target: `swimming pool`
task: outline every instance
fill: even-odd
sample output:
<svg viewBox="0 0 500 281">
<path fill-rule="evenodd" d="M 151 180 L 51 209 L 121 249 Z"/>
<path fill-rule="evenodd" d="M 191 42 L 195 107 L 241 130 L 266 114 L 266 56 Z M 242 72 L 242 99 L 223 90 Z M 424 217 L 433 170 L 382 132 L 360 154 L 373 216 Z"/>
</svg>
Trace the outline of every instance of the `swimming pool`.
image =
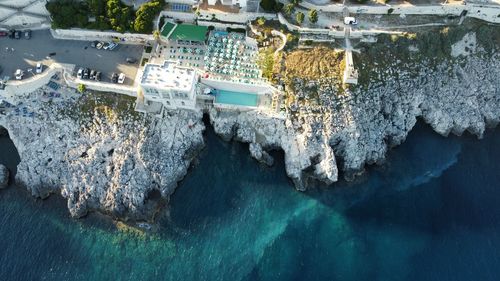
<svg viewBox="0 0 500 281">
<path fill-rule="evenodd" d="M 257 107 L 258 102 L 258 98 L 257 94 L 246 93 L 240 92 L 217 90 L 215 94 L 215 103 L 231 105 L 245 106 L 252 107 Z"/>
</svg>

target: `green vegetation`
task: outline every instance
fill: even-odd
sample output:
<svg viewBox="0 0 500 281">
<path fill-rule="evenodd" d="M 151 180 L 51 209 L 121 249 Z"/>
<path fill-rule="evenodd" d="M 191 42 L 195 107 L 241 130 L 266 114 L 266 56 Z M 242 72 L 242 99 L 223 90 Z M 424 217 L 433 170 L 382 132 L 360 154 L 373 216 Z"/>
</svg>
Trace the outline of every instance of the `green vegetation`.
<svg viewBox="0 0 500 281">
<path fill-rule="evenodd" d="M 394 10 L 393 8 L 389 8 L 387 12 L 387 14 L 392 14 Z"/>
<path fill-rule="evenodd" d="M 259 55 L 259 59 L 257 62 L 260 67 L 262 71 L 262 76 L 266 78 L 270 81 L 273 79 L 274 63 L 274 49 L 272 48 L 267 48 L 260 51 Z"/>
<path fill-rule="evenodd" d="M 47 3 L 46 6 L 47 10 L 50 12 L 52 19 L 52 28 L 63 28 L 80 27 L 84 27 L 88 25 L 88 7 L 82 2 L 75 0 L 61 0 L 57 1 L 52 1 Z"/>
<path fill-rule="evenodd" d="M 160 13 L 163 8 L 165 4 L 165 0 L 155 0 L 157 1 L 152 1 L 144 4 L 138 9 L 136 13 L 136 17 L 134 23 L 134 31 L 141 33 L 151 33 L 153 30 L 153 25 L 152 23 L 156 16 Z"/>
<path fill-rule="evenodd" d="M 304 22 L 305 16 L 302 12 L 298 12 L 296 15 L 296 20 L 298 25 L 300 25 Z"/>
<path fill-rule="evenodd" d="M 311 23 L 316 23 L 318 20 L 318 13 L 316 9 L 312 9 L 310 10 L 309 10 L 308 14 L 308 18 Z"/>
<path fill-rule="evenodd" d="M 86 91 L 86 86 L 83 84 L 79 84 L 77 87 L 78 92 L 83 93 Z"/>
<path fill-rule="evenodd" d="M 283 10 L 284 12 L 287 16 L 291 16 L 295 11 L 295 5 L 290 3 L 286 5 L 285 5 Z"/>
<path fill-rule="evenodd" d="M 489 56 L 500 50 L 500 30 L 495 26 L 489 25 L 479 20 L 467 19 L 462 25 L 458 26 L 427 28 L 423 31 L 415 33 L 406 33 L 399 35 L 382 35 L 378 36 L 377 44 L 372 44 L 364 43 L 356 47 L 362 51 L 354 56 L 355 63 L 359 68 L 359 85 L 364 86 L 374 82 L 384 82 L 383 74 L 393 68 L 404 69 L 410 73 L 422 70 L 423 66 L 427 68 L 434 68 L 443 63 L 451 65 L 462 62 L 464 59 L 460 57 L 455 58 L 451 56 L 451 46 L 462 39 L 464 35 L 473 31 L 476 35 L 478 47 L 480 57 L 484 55 Z M 418 51 L 410 51 L 411 47 Z M 392 74 L 397 75 L 398 71 Z"/>
<path fill-rule="evenodd" d="M 267 12 L 278 12 L 283 8 L 283 4 L 275 0 L 261 0 L 260 2 L 260 6 Z"/>
<path fill-rule="evenodd" d="M 124 4 L 119 0 L 86 0 L 82 1 L 76 0 L 54 0 L 47 3 L 46 7 L 52 18 L 52 28 L 70 28 L 75 27 L 91 29 L 106 30 L 111 29 L 120 32 L 126 32 L 149 33 L 153 32 L 153 21 L 156 16 L 163 8 L 165 4 L 165 0 L 153 0 L 143 4 L 135 13 L 131 7 Z"/>
<path fill-rule="evenodd" d="M 291 0 L 291 3 L 296 6 L 297 6 L 303 1 L 301 0 Z"/>
<path fill-rule="evenodd" d="M 342 52 L 326 47 L 315 47 L 311 49 L 298 49 L 291 52 L 287 55 L 285 62 L 285 71 L 284 76 L 290 79 L 297 77 L 313 80 L 336 77 L 342 77 L 342 73 L 343 69 L 342 64 L 344 56 Z"/>
<path fill-rule="evenodd" d="M 259 26 L 261 26 L 265 25 L 266 21 L 267 20 L 263 17 L 258 17 L 256 21 Z"/>
</svg>

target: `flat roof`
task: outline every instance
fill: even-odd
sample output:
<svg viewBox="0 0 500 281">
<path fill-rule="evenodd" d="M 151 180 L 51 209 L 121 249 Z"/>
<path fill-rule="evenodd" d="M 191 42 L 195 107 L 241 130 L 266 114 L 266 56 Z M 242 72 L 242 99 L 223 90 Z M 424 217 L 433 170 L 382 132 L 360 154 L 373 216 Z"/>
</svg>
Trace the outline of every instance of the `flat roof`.
<svg viewBox="0 0 500 281">
<path fill-rule="evenodd" d="M 174 40 L 178 40 L 201 41 L 205 41 L 207 36 L 208 31 L 208 27 L 188 24 L 176 24 L 173 26 L 170 25 L 174 25 L 170 22 L 168 26 L 166 22 L 163 28 L 161 34 L 169 39 Z"/>
<path fill-rule="evenodd" d="M 190 92 L 194 86 L 196 74 L 195 75 L 195 70 L 178 66 L 178 62 L 169 61 L 165 61 L 163 65 L 157 64 L 145 64 L 144 71 L 141 80 L 141 85 L 161 89 L 171 89 Z"/>
</svg>

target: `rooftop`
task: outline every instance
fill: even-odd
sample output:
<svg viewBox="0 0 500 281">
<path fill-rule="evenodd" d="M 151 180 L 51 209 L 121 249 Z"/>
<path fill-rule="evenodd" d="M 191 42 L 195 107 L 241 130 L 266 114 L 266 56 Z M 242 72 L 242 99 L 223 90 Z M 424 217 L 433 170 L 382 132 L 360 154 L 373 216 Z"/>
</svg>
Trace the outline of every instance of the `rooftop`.
<svg viewBox="0 0 500 281">
<path fill-rule="evenodd" d="M 177 40 L 196 41 L 200 42 L 201 41 L 205 41 L 207 36 L 208 31 L 208 27 L 188 24 L 174 24 L 167 21 L 162 28 L 161 35 L 171 40 Z"/>
<path fill-rule="evenodd" d="M 172 89 L 184 91 L 190 91 L 194 87 L 195 79 L 196 74 L 194 70 L 178 66 L 177 62 L 169 61 L 165 61 L 163 65 L 157 64 L 145 64 L 144 71 L 141 80 L 141 85 L 146 86 L 163 89 Z"/>
</svg>

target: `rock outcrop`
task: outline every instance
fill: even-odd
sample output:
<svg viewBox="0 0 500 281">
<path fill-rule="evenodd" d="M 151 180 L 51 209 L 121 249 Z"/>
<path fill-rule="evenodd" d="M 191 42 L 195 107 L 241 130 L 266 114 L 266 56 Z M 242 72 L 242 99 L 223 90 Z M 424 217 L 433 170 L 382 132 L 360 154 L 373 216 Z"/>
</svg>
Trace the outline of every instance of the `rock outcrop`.
<svg viewBox="0 0 500 281">
<path fill-rule="evenodd" d="M 115 107 L 108 98 L 102 95 L 95 96 L 96 101 L 89 97 L 82 97 L 77 100 L 54 100 L 50 102 L 34 102 L 22 105 L 28 114 L 17 114 L 13 111 L 3 118 L 0 115 L 0 124 L 9 130 L 10 136 L 17 148 L 21 159 L 16 176 L 16 182 L 26 186 L 34 196 L 43 198 L 52 193 L 61 193 L 68 201 L 68 207 L 72 216 L 77 217 L 83 216 L 90 210 L 97 210 L 124 219 L 149 219 L 156 209 L 167 200 L 174 191 L 177 183 L 184 177 L 192 160 L 204 145 L 203 136 L 204 126 L 201 113 L 186 111 L 175 111 L 167 113 L 161 118 L 141 115 L 133 112 L 133 108 L 116 109 L 120 106 L 133 106 L 133 100 L 128 100 Z M 125 97 L 113 96 L 111 100 L 121 100 Z M 30 112 L 35 113 L 30 118 Z"/>
<path fill-rule="evenodd" d="M 336 182 L 339 170 L 343 171 L 344 178 L 350 179 L 363 172 L 365 165 L 383 162 L 388 149 L 402 143 L 420 117 L 438 133 L 446 137 L 450 133 L 459 135 L 467 131 L 481 138 L 487 127 L 495 126 L 500 121 L 500 56 L 496 54 L 491 56 L 471 56 L 458 63 L 449 64 L 443 63 L 434 68 L 422 66 L 407 71 L 395 62 L 392 69 L 385 69 L 390 73 L 398 73 L 397 77 L 391 76 L 386 79 L 376 79 L 366 88 L 360 87 L 336 97 L 336 90 L 331 84 L 307 81 L 296 79 L 294 88 L 305 92 L 310 88 L 318 89 L 322 105 L 317 114 L 307 107 L 292 107 L 288 119 L 273 118 L 256 112 L 233 113 L 210 111 L 210 117 L 215 131 L 225 139 L 232 139 L 250 143 L 251 154 L 259 160 L 262 156 L 261 147 L 268 150 L 279 148 L 285 152 L 286 171 L 300 191 L 306 189 L 311 179 L 329 183 Z"/>
<path fill-rule="evenodd" d="M 9 178 L 9 172 L 8 168 L 3 165 L 0 164 L 0 189 L 6 188 L 8 186 Z"/>
</svg>

